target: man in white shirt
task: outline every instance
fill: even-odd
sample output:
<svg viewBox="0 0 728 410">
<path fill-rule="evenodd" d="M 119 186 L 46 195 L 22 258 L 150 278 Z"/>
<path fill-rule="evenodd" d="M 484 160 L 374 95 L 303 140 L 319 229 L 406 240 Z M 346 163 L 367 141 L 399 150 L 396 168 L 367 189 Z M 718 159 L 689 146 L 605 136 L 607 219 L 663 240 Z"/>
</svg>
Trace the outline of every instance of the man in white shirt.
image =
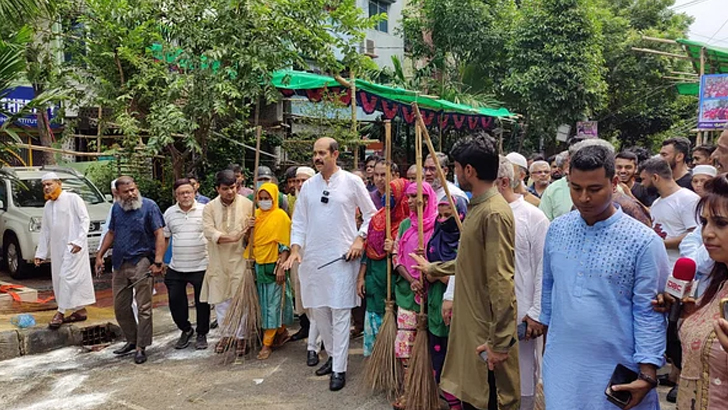
<svg viewBox="0 0 728 410">
<path fill-rule="evenodd" d="M 435 191 L 437 198 L 445 197 L 445 191 L 440 180 L 432 154 L 429 154 L 425 160 L 423 166 L 424 180 L 430 184 Z M 454 197 L 461 197 L 465 199 L 466 203 L 469 203 L 469 199 L 465 193 L 458 187 L 448 180 L 447 184 L 450 194 Z M 436 154 L 446 179 L 449 172 L 449 159 L 447 155 L 438 151 Z"/>
<path fill-rule="evenodd" d="M 535 391 L 540 372 L 541 350 L 542 340 L 538 338 L 544 333 L 544 327 L 538 320 L 541 312 L 542 264 L 544 244 L 550 221 L 539 208 L 525 201 L 523 196 L 514 192 L 522 183 L 514 174 L 514 168 L 509 160 L 501 156 L 496 184 L 500 193 L 509 204 L 514 214 L 516 235 L 515 250 L 515 288 L 518 310 L 517 321 L 526 323 L 525 339 L 519 341 L 519 359 L 521 390 L 521 410 L 533 410 L 535 403 Z"/>
<path fill-rule="evenodd" d="M 329 358 L 325 364 L 315 372 L 320 376 L 331 374 L 329 389 L 333 392 L 342 389 L 345 385 L 351 316 L 350 310 L 360 303 L 356 290 L 359 265 L 370 220 L 376 211 L 368 191 L 360 178 L 338 167 L 336 162 L 339 155 L 338 143 L 330 138 L 320 138 L 314 145 L 314 163 L 319 173 L 304 183 L 297 199 L 293 220 L 291 239 L 291 255 L 283 266 L 287 269 L 300 262 L 299 273 L 303 306 L 311 309 Z M 357 231 L 356 211 L 358 207 L 361 213 L 363 222 Z"/>
<path fill-rule="evenodd" d="M 654 201 L 650 210 L 653 220 L 653 228 L 664 241 L 672 265 L 679 257 L 679 246 L 684 237 L 697 226 L 695 211 L 700 198 L 697 194 L 685 188 L 681 188 L 673 178 L 669 163 L 660 157 L 653 157 L 641 164 L 641 173 L 642 185 L 649 189 L 653 188 L 657 190 L 659 198 Z"/>
<path fill-rule="evenodd" d="M 190 180 L 185 178 L 176 181 L 173 188 L 177 203 L 166 210 L 164 214 L 165 225 L 164 234 L 168 245 L 172 238 L 172 257 L 165 276 L 164 282 L 168 290 L 169 308 L 175 323 L 182 333 L 174 348 L 179 349 L 185 349 L 189 344 L 194 331 L 189 321 L 188 302 L 186 288 L 189 283 L 193 286 L 196 312 L 197 316 L 197 333 L 195 348 L 199 350 L 208 348 L 206 336 L 209 331 L 210 323 L 210 304 L 200 302 L 200 293 L 208 263 L 207 242 L 204 236 L 202 220 L 204 205 L 195 201 L 195 189 Z"/>
</svg>

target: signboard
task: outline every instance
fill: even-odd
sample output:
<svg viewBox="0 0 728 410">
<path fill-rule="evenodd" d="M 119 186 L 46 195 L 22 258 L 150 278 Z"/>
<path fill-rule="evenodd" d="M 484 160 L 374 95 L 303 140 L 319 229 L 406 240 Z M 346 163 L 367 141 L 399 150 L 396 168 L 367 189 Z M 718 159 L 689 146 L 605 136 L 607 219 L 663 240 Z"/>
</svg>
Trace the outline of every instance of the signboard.
<svg viewBox="0 0 728 410">
<path fill-rule="evenodd" d="M 584 138 L 598 138 L 598 121 L 582 121 L 577 123 L 577 137 Z"/>
<path fill-rule="evenodd" d="M 12 115 L 18 112 L 30 102 L 35 96 L 33 88 L 28 86 L 19 86 L 11 90 L 4 98 L 0 99 L 0 107 L 2 107 L 2 112 Z M 31 114 L 21 117 L 15 123 L 20 126 L 34 128 L 38 126 L 37 113 L 35 108 Z M 51 128 L 60 128 L 62 125 L 51 121 L 56 117 L 58 107 L 48 108 L 47 113 Z M 0 125 L 4 124 L 8 117 L 4 114 L 0 113 Z"/>
<path fill-rule="evenodd" d="M 571 130 L 571 126 L 567 124 L 563 124 L 558 127 L 557 132 L 556 139 L 557 141 L 566 142 L 569 136 Z"/>
<path fill-rule="evenodd" d="M 728 74 L 716 74 L 714 75 L 703 75 L 701 79 L 699 107 L 698 129 L 723 129 L 728 122 Z"/>
</svg>

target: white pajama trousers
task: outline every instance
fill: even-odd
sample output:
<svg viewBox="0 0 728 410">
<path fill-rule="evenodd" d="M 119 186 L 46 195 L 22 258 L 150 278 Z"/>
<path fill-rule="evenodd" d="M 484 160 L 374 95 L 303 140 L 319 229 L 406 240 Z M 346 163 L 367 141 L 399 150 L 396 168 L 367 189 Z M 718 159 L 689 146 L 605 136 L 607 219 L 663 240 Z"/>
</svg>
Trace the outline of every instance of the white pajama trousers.
<svg viewBox="0 0 728 410">
<path fill-rule="evenodd" d="M 216 304 L 214 306 L 217 320 L 218 320 L 221 337 L 231 337 L 233 334 L 223 334 L 223 326 L 226 315 L 229 309 L 232 302 L 232 298 Z M 240 324 L 239 328 L 235 337 L 239 339 L 246 339 L 244 325 L 245 327 L 245 317 L 243 317 Z"/>
<path fill-rule="evenodd" d="M 313 351 L 318 354 L 321 350 L 322 340 L 319 331 L 317 327 L 317 323 L 313 315 L 313 309 L 306 309 L 305 312 L 310 322 L 308 335 L 307 342 L 307 351 Z"/>
<path fill-rule="evenodd" d="M 326 307 L 311 309 L 319 332 L 323 341 L 324 347 L 329 357 L 332 357 L 332 361 L 333 372 L 340 373 L 346 372 L 347 368 L 350 332 L 351 314 L 351 309 L 334 309 Z"/>
</svg>

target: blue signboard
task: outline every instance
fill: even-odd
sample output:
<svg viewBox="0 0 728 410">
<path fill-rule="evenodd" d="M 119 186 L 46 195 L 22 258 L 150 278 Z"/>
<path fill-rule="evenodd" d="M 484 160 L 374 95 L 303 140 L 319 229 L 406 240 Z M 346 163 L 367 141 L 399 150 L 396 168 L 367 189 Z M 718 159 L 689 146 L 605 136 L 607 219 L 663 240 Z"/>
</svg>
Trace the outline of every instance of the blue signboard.
<svg viewBox="0 0 728 410">
<path fill-rule="evenodd" d="M 0 104 L 4 113 L 8 113 L 12 115 L 18 112 L 34 98 L 35 94 L 33 88 L 28 86 L 20 86 L 13 89 L 4 98 L 0 99 Z M 37 111 L 33 110 L 31 114 L 19 118 L 15 123 L 19 126 L 34 128 L 38 126 Z M 58 107 L 54 107 L 47 109 L 47 114 L 51 128 L 60 128 L 62 124 L 54 123 L 52 120 L 57 116 Z M 0 125 L 4 124 L 8 117 L 0 112 Z"/>
<path fill-rule="evenodd" d="M 728 123 L 728 74 L 716 74 L 714 75 L 703 75 L 701 81 L 699 107 L 698 129 L 723 129 Z"/>
</svg>

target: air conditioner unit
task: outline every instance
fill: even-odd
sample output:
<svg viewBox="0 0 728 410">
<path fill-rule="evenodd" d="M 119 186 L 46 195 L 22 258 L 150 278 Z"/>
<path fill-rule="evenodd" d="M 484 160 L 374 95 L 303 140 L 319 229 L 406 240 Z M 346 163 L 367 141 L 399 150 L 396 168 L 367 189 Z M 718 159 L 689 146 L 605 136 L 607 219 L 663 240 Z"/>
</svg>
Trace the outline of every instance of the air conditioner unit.
<svg viewBox="0 0 728 410">
<path fill-rule="evenodd" d="M 376 58 L 378 57 L 375 52 L 376 48 L 374 40 L 367 39 L 366 41 L 365 39 L 365 49 L 364 54 L 371 58 Z"/>
</svg>

